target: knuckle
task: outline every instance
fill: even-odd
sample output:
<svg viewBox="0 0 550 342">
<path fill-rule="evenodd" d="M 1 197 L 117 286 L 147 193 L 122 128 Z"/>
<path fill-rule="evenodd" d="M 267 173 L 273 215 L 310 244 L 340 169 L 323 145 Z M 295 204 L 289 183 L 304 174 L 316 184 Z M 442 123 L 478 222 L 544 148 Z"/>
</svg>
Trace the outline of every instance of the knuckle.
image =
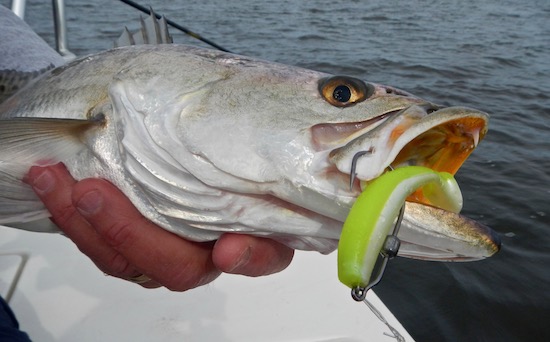
<svg viewBox="0 0 550 342">
<path fill-rule="evenodd" d="M 101 234 L 104 240 L 115 249 L 118 249 L 126 245 L 131 245 L 136 238 L 135 233 L 133 228 L 136 223 L 131 221 L 123 220 L 117 220 L 103 229 L 101 229 Z"/>
<path fill-rule="evenodd" d="M 69 204 L 70 205 L 61 206 L 57 208 L 49 209 L 52 216 L 52 219 L 56 225 L 57 225 L 61 228 L 68 228 L 72 225 L 76 224 L 80 215 L 73 206 Z"/>
<path fill-rule="evenodd" d="M 114 253 L 112 257 L 107 261 L 107 265 L 106 267 L 110 270 L 107 273 L 113 274 L 120 277 L 130 277 L 135 271 L 132 266 L 124 256 L 118 253 Z"/>
<path fill-rule="evenodd" d="M 107 275 L 110 275 L 115 277 L 124 278 L 130 277 L 136 273 L 135 269 L 125 257 L 119 253 L 113 250 L 107 255 L 90 255 L 87 250 L 80 249 L 80 245 L 79 248 L 83 253 L 88 255 L 92 261 L 96 266 L 99 269 Z"/>
</svg>

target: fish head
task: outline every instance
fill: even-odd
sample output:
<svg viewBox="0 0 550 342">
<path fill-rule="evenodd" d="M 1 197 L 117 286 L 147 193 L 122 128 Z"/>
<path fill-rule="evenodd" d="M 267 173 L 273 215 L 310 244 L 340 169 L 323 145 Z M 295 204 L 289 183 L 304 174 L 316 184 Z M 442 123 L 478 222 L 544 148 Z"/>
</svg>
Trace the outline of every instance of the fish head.
<svg viewBox="0 0 550 342">
<path fill-rule="evenodd" d="M 454 175 L 487 133 L 489 115 L 483 112 L 465 107 L 446 107 L 434 104 L 397 89 L 386 86 L 366 83 L 354 78 L 336 76 L 323 79 L 319 81 L 319 97 L 330 105 L 340 108 L 342 114 L 333 120 L 313 125 L 310 129 L 311 145 L 317 154 L 317 162 L 312 164 L 311 174 L 316 176 L 318 181 L 308 184 L 326 188 L 317 191 L 324 194 L 334 193 L 339 194 L 337 201 L 351 197 L 353 201 L 370 182 L 389 170 L 412 165 L 426 167 L 439 172 L 447 172 Z M 400 237 L 404 241 L 400 255 L 425 260 L 465 261 L 481 259 L 492 255 L 500 249 L 500 241 L 498 235 L 486 226 L 456 213 L 436 208 L 423 194 L 422 190 L 416 190 L 407 198 L 406 213 Z"/>
<path fill-rule="evenodd" d="M 276 195 L 293 203 L 340 221 L 344 221 L 350 206 L 367 184 L 389 170 L 412 165 L 423 166 L 439 172 L 447 172 L 454 175 L 487 133 L 489 115 L 483 112 L 465 107 L 446 107 L 435 104 L 393 87 L 366 82 L 352 77 L 340 76 L 324 76 L 317 81 L 317 93 L 310 92 L 315 100 L 310 100 L 307 107 L 295 114 L 302 116 L 302 127 L 290 146 L 298 146 L 308 153 L 300 153 L 287 148 L 295 158 L 293 168 L 287 166 L 286 175 L 297 191 L 289 191 L 287 187 Z M 403 247 L 399 255 L 428 260 L 465 261 L 481 259 L 496 253 L 500 247 L 498 235 L 484 225 L 456 213 L 435 208 L 420 190 L 416 190 L 407 199 L 408 203 L 402 233 Z M 278 165 L 289 165 L 290 158 L 278 160 Z"/>
</svg>

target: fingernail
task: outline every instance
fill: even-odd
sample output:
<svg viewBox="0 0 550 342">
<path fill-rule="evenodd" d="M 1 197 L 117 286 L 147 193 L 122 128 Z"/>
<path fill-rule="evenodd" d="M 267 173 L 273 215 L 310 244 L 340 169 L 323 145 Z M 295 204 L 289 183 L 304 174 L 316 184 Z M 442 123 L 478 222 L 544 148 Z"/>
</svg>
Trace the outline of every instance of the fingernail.
<svg viewBox="0 0 550 342">
<path fill-rule="evenodd" d="M 81 214 L 85 216 L 89 216 L 97 213 L 102 206 L 103 202 L 103 198 L 100 192 L 96 190 L 92 190 L 83 195 L 77 202 L 76 205 L 77 209 Z"/>
<path fill-rule="evenodd" d="M 242 253 L 239 258 L 235 265 L 233 266 L 229 272 L 239 271 L 240 268 L 246 265 L 250 261 L 252 252 L 250 247 L 247 247 Z"/>
<path fill-rule="evenodd" d="M 43 195 L 49 192 L 54 188 L 55 184 L 55 178 L 52 173 L 52 172 L 46 169 L 36 178 L 35 178 L 32 184 L 34 191 L 41 195 Z"/>
</svg>

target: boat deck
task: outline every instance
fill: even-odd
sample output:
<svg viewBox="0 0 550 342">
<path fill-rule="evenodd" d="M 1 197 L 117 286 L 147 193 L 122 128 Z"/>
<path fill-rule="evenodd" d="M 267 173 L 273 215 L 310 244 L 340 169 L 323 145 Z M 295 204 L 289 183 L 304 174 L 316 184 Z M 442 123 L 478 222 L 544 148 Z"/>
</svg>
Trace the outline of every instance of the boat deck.
<svg viewBox="0 0 550 342">
<path fill-rule="evenodd" d="M 6 297 L 11 286 L 16 282 L 9 302 L 16 314 L 23 329 L 36 341 L 202 341 L 338 341 L 342 342 L 363 341 L 393 341 L 390 329 L 366 305 L 352 301 L 348 289 L 338 282 L 336 274 L 336 253 L 326 256 L 311 252 L 297 252 L 295 259 L 289 268 L 281 273 L 266 277 L 252 278 L 224 274 L 212 284 L 182 293 L 171 292 L 165 289 L 146 290 L 137 285 L 104 275 L 65 237 L 55 234 L 33 233 L 0 226 L 0 294 Z M 367 298 L 393 327 L 409 342 L 413 339 L 371 290 Z"/>
</svg>

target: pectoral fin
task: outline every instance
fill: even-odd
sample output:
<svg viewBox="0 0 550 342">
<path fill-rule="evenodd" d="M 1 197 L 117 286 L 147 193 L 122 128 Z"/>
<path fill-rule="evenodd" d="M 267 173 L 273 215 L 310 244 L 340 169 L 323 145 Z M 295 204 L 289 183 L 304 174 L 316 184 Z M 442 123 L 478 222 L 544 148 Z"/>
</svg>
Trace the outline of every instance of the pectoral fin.
<svg viewBox="0 0 550 342">
<path fill-rule="evenodd" d="M 44 218 L 50 215 L 29 186 L 23 182 L 24 177 L 32 165 L 51 165 L 68 160 L 86 148 L 83 139 L 86 133 L 103 122 L 95 120 L 83 120 L 40 118 L 13 118 L 0 120 L 0 224 L 31 221 Z"/>
</svg>

